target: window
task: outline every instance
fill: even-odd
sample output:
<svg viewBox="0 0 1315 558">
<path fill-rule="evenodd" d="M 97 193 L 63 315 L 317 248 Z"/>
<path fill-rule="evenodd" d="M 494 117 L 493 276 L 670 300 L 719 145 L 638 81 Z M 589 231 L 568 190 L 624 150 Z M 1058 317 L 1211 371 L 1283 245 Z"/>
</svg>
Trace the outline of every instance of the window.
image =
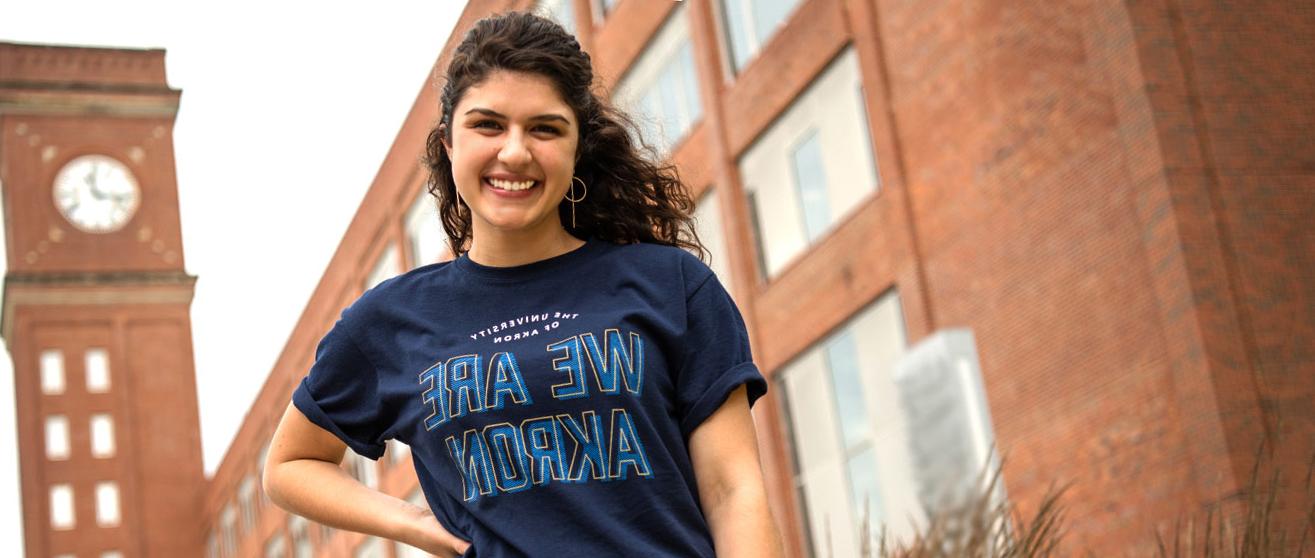
<svg viewBox="0 0 1315 558">
<path fill-rule="evenodd" d="M 286 546 L 284 536 L 280 533 L 271 537 L 267 542 L 265 548 L 265 558 L 286 558 Z"/>
<path fill-rule="evenodd" d="M 100 458 L 112 457 L 115 452 L 115 443 L 112 417 L 108 414 L 93 414 L 90 419 L 91 443 L 91 450 L 93 457 Z"/>
<path fill-rule="evenodd" d="M 594 11 L 595 15 L 594 19 L 596 23 L 601 23 L 605 18 L 611 14 L 619 0 L 590 0 L 590 3 Z"/>
<path fill-rule="evenodd" d="M 256 486 L 256 481 L 253 475 L 248 474 L 243 480 L 239 486 L 237 497 L 238 499 L 242 522 L 242 528 L 244 533 L 249 533 L 253 531 L 256 523 L 255 496 Z"/>
<path fill-rule="evenodd" d="M 406 458 L 410 453 L 410 449 L 409 445 L 394 439 L 389 439 L 386 443 L 386 454 L 388 457 L 390 465 L 396 465 Z"/>
<path fill-rule="evenodd" d="M 394 554 L 395 558 L 429 558 L 430 554 L 412 546 L 399 542 L 394 542 Z M 418 506 L 429 508 L 421 490 L 417 489 L 408 496 L 407 501 Z"/>
<path fill-rule="evenodd" d="M 86 389 L 92 393 L 102 393 L 110 390 L 110 378 L 108 352 L 102 348 L 94 348 L 86 350 L 85 357 Z"/>
<path fill-rule="evenodd" d="M 75 524 L 74 505 L 74 496 L 72 486 L 68 484 L 56 484 L 50 487 L 50 512 L 51 528 L 58 530 L 66 530 L 74 528 Z"/>
<path fill-rule="evenodd" d="M 221 558 L 221 555 L 218 538 L 212 529 L 207 536 L 207 551 L 206 558 Z"/>
<path fill-rule="evenodd" d="M 291 535 L 293 558 L 312 558 L 313 554 L 313 547 L 310 540 L 309 529 L 309 522 L 306 518 L 291 513 L 288 517 L 288 530 Z"/>
<path fill-rule="evenodd" d="M 46 457 L 51 460 L 64 460 L 69 458 L 69 430 L 67 417 L 63 415 L 50 415 L 45 418 L 45 437 Z"/>
<path fill-rule="evenodd" d="M 110 527 L 117 526 L 120 521 L 119 492 L 117 484 L 113 482 L 99 482 L 96 486 L 95 493 L 97 524 L 102 527 Z"/>
<path fill-rule="evenodd" d="M 650 143 L 661 157 L 665 157 L 702 116 L 696 67 L 689 37 L 688 19 L 684 2 L 671 15 L 617 87 L 614 97 L 615 104 L 633 115 L 639 123 L 642 139 Z"/>
<path fill-rule="evenodd" d="M 918 502 L 894 372 L 906 343 L 899 297 L 892 290 L 783 369 L 779 380 L 787 410 L 785 419 L 795 448 L 795 482 L 803 507 L 807 530 L 815 555 L 858 556 L 863 523 L 867 523 L 871 546 L 884 528 L 895 540 L 911 534 L 922 510 Z"/>
<path fill-rule="evenodd" d="M 257 478 L 262 478 L 265 464 L 270 447 L 271 440 L 266 440 L 261 449 L 257 457 Z M 263 486 L 258 484 L 257 488 L 260 492 L 261 496 L 260 504 L 262 508 L 266 507 L 271 504 L 268 494 L 264 491 Z"/>
<path fill-rule="evenodd" d="M 709 188 L 697 202 L 694 214 L 696 232 L 709 252 L 710 261 L 710 267 L 717 276 L 719 281 L 729 289 L 731 284 L 729 253 L 726 247 L 719 202 L 717 198 L 715 189 Z"/>
<path fill-rule="evenodd" d="M 828 230 L 831 220 L 827 193 L 826 174 L 822 159 L 817 132 L 812 132 L 791 152 L 792 174 L 795 182 L 806 233 L 810 244 Z"/>
<path fill-rule="evenodd" d="M 320 528 L 320 545 L 326 545 L 331 541 L 336 533 L 336 529 L 325 524 L 318 524 Z"/>
<path fill-rule="evenodd" d="M 434 198 L 424 191 L 417 199 L 408 212 L 406 226 L 411 260 L 413 268 L 438 262 L 448 252 L 446 235 L 439 219 Z"/>
<path fill-rule="evenodd" d="M 65 389 L 65 379 L 63 353 L 58 350 L 42 350 L 39 357 L 39 363 L 42 392 L 48 395 L 55 395 L 62 394 Z"/>
<path fill-rule="evenodd" d="M 220 519 L 223 553 L 226 556 L 231 556 L 237 551 L 237 535 L 236 531 L 237 515 L 231 503 L 225 505 L 220 515 Z"/>
<path fill-rule="evenodd" d="M 384 548 L 379 538 L 371 536 L 367 538 L 358 546 L 353 554 L 353 558 L 384 558 Z"/>
<path fill-rule="evenodd" d="M 348 472 L 355 478 L 367 487 L 373 488 L 377 488 L 378 481 L 376 468 L 377 462 L 358 454 L 349 448 L 345 460 Z"/>
<path fill-rule="evenodd" d="M 534 11 L 539 14 L 552 19 L 562 25 L 568 33 L 576 34 L 573 0 L 539 0 Z"/>
<path fill-rule="evenodd" d="M 759 138 L 738 162 L 755 225 L 754 232 L 766 277 L 773 277 L 791 261 L 832 229 L 840 218 L 858 208 L 861 203 L 878 189 L 878 179 L 860 86 L 861 78 L 853 48 L 842 53 Z"/>
<path fill-rule="evenodd" d="M 400 270 L 400 264 L 398 251 L 395 245 L 390 243 L 385 249 L 376 262 L 375 266 L 367 277 L 363 288 L 367 290 L 376 286 L 385 280 L 398 274 Z"/>
<path fill-rule="evenodd" d="M 721 14 L 725 32 L 730 46 L 729 50 L 734 71 L 738 73 L 757 52 L 762 48 L 795 8 L 800 0 L 721 0 Z"/>
</svg>

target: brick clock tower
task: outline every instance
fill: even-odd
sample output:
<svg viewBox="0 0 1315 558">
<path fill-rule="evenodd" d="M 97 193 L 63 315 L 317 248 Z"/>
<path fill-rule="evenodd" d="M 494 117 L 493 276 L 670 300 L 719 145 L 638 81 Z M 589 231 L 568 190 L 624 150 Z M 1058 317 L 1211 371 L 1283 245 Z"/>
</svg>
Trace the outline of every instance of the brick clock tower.
<svg viewBox="0 0 1315 558">
<path fill-rule="evenodd" d="M 200 515 L 204 486 L 189 312 L 196 278 L 185 273 L 171 133 L 182 93 L 166 84 L 164 50 L 105 49 L 0 43 L 0 170 L 8 267 L 4 282 L 0 330 L 13 360 L 25 540 L 27 557 L 123 558 L 203 555 Z"/>
</svg>

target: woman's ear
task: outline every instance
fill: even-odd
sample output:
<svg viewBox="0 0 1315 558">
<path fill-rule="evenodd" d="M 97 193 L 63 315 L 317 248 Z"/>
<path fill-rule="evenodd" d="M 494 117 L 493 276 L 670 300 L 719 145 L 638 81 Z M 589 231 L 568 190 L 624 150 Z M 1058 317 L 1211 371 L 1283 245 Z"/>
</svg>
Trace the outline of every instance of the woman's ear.
<svg viewBox="0 0 1315 558">
<path fill-rule="evenodd" d="M 446 124 L 440 124 L 438 128 L 441 142 L 449 157 L 452 151 L 448 134 L 449 130 Z"/>
</svg>

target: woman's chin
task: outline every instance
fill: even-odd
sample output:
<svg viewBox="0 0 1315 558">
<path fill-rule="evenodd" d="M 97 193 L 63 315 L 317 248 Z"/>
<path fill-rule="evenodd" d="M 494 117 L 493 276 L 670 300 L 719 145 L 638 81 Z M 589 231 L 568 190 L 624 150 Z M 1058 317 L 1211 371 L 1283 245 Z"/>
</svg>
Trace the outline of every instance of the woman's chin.
<svg viewBox="0 0 1315 558">
<path fill-rule="evenodd" d="M 535 222 L 522 212 L 508 212 L 504 214 L 496 214 L 490 217 L 485 220 L 489 227 L 502 233 L 524 232 L 536 227 Z"/>
</svg>

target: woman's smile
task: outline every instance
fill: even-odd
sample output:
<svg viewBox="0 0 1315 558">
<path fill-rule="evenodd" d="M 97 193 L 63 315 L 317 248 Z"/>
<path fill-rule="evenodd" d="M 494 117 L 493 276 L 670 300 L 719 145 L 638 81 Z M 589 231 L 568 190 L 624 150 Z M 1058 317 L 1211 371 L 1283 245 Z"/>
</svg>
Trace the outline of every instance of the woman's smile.
<svg viewBox="0 0 1315 558">
<path fill-rule="evenodd" d="M 484 177 L 483 181 L 483 185 L 501 198 L 508 199 L 525 199 L 538 192 L 542 183 L 541 181 L 533 180 L 510 180 L 488 177 Z"/>
</svg>

